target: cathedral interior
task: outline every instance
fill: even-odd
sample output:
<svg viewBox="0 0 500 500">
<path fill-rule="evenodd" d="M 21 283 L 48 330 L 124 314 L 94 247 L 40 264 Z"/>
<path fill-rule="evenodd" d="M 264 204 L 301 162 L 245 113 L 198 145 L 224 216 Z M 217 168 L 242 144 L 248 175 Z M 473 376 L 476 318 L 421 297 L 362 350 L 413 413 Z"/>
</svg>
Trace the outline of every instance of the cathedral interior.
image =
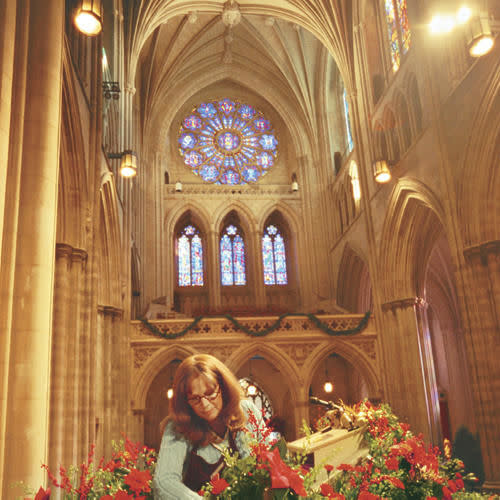
<svg viewBox="0 0 500 500">
<path fill-rule="evenodd" d="M 389 403 L 397 415 L 436 446 L 464 427 L 479 439 L 486 488 L 500 490 L 500 46 L 500 1 L 468 0 L 458 15 L 459 1 L 447 0 L 11 0 L 0 2 L 0 385 L 0 498 L 12 499 L 11 484 L 19 480 L 34 485 L 47 482 L 40 463 L 56 467 L 81 462 L 94 442 L 97 456 L 110 454 L 111 441 L 125 434 L 157 449 L 161 438 L 159 424 L 168 413 L 168 390 L 178 363 L 193 353 L 211 353 L 228 365 L 243 383 L 256 389 L 255 398 L 268 415 L 281 418 L 286 439 L 297 439 L 302 422 L 315 419 L 309 396 L 354 403 L 363 399 Z M 75 14 L 84 9 L 98 21 L 97 33 L 85 34 L 75 23 Z"/>
</svg>

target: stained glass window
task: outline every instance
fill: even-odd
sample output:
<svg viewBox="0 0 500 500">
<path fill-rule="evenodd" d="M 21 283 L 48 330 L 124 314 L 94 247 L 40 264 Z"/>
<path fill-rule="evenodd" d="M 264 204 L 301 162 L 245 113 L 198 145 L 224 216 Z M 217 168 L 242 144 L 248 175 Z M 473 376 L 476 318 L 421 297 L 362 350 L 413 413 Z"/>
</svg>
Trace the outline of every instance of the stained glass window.
<svg viewBox="0 0 500 500">
<path fill-rule="evenodd" d="M 204 286 L 203 275 L 203 250 L 202 241 L 198 231 L 193 225 L 188 224 L 181 232 L 177 240 L 177 254 L 178 276 L 178 286 Z"/>
<path fill-rule="evenodd" d="M 273 225 L 269 225 L 265 230 L 262 239 L 262 253 L 264 273 L 264 285 L 287 285 L 287 275 L 285 245 L 284 240 L 277 227 Z"/>
<path fill-rule="evenodd" d="M 270 419 L 273 415 L 273 409 L 272 404 L 267 394 L 263 391 L 259 385 L 249 378 L 243 378 L 239 380 L 239 382 L 242 388 L 245 393 L 247 398 L 251 399 L 257 408 L 262 414 L 266 421 Z M 255 387 L 255 391 L 249 392 L 247 388 L 251 385 Z"/>
<path fill-rule="evenodd" d="M 407 0 L 385 0 L 385 13 L 389 39 L 392 66 L 394 73 L 399 69 L 401 62 L 401 56 L 405 54 L 410 47 L 411 39 L 411 33 L 407 11 Z"/>
<path fill-rule="evenodd" d="M 233 225 L 228 225 L 225 230 L 221 238 L 220 243 L 221 280 L 223 286 L 242 285 L 246 285 L 245 254 L 245 250 L 244 241 L 237 227 Z"/>
<path fill-rule="evenodd" d="M 263 114 L 248 104 L 226 98 L 221 100 L 202 103 L 193 109 L 189 115 L 185 117 L 180 128 L 178 140 L 180 153 L 186 166 L 205 181 L 217 184 L 244 184 L 255 182 L 274 165 L 277 155 L 278 140 L 270 122 Z"/>
<path fill-rule="evenodd" d="M 353 142 L 351 129 L 349 113 L 349 108 L 346 89 L 344 88 L 343 94 L 343 98 L 344 112 L 346 128 L 347 138 L 348 151 L 350 152 L 353 150 L 354 144 Z"/>
</svg>

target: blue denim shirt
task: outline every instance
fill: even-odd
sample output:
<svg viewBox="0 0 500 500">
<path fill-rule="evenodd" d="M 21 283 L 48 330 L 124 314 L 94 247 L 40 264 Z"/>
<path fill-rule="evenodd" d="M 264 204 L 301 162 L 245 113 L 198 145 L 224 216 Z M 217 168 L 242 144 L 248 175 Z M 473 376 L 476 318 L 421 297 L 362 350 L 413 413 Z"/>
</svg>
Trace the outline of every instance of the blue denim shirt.
<svg viewBox="0 0 500 500">
<path fill-rule="evenodd" d="M 183 471 L 186 459 L 192 448 L 192 444 L 174 431 L 173 423 L 169 422 L 166 426 L 162 440 L 153 481 L 154 495 L 155 500 L 200 500 L 200 496 L 182 483 Z M 198 448 L 197 453 L 207 462 L 212 464 L 218 461 L 221 456 L 221 452 L 211 444 Z M 240 456 L 245 457 L 250 453 L 248 442 L 250 437 L 245 431 L 237 431 L 235 441 Z M 259 428 L 264 425 L 261 413 L 251 401 L 242 399 L 241 406 L 246 415 L 253 413 L 259 423 Z M 221 448 L 229 448 L 228 438 L 217 445 Z"/>
</svg>

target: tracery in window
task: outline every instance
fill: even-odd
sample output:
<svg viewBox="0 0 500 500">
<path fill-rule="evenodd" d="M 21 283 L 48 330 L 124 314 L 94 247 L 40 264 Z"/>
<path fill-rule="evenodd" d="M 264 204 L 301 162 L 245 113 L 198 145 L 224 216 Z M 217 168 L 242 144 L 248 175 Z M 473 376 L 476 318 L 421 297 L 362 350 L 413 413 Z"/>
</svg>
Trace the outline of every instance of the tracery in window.
<svg viewBox="0 0 500 500">
<path fill-rule="evenodd" d="M 347 139 L 348 152 L 352 151 L 354 146 L 351 129 L 349 113 L 349 108 L 346 89 L 344 87 L 343 95 L 343 99 L 344 113 L 346 129 Z"/>
<path fill-rule="evenodd" d="M 255 182 L 274 165 L 277 155 L 278 140 L 270 122 L 262 113 L 249 105 L 226 98 L 221 100 L 202 103 L 193 109 L 189 115 L 185 117 L 180 128 L 178 141 L 180 153 L 183 157 L 185 165 L 207 182 L 234 185 Z"/>
<path fill-rule="evenodd" d="M 269 398 L 265 393 L 254 381 L 249 378 L 241 378 L 239 382 L 245 393 L 247 398 L 251 399 L 259 411 L 261 411 L 263 416 L 266 421 L 270 419 L 273 415 L 273 408 L 271 402 Z M 251 392 L 247 390 L 250 385 L 255 386 L 255 393 Z"/>
<path fill-rule="evenodd" d="M 197 229 L 194 225 L 188 224 L 181 231 L 177 239 L 177 256 L 178 286 L 204 286 L 203 273 L 203 246 L 201 238 Z"/>
<path fill-rule="evenodd" d="M 407 0 L 385 0 L 385 12 L 388 31 L 391 57 L 392 68 L 395 73 L 400 67 L 402 55 L 406 54 L 410 47 L 411 41 L 411 33 L 407 11 Z"/>
<path fill-rule="evenodd" d="M 229 224 L 225 229 L 220 240 L 220 254 L 221 276 L 222 286 L 242 285 L 246 285 L 245 252 L 245 246 L 243 238 L 238 227 L 233 224 Z"/>
<path fill-rule="evenodd" d="M 265 228 L 262 240 L 262 254 L 264 274 L 264 285 L 285 285 L 288 283 L 287 272 L 287 267 L 285 245 L 285 241 L 278 228 L 275 225 L 271 224 Z"/>
</svg>

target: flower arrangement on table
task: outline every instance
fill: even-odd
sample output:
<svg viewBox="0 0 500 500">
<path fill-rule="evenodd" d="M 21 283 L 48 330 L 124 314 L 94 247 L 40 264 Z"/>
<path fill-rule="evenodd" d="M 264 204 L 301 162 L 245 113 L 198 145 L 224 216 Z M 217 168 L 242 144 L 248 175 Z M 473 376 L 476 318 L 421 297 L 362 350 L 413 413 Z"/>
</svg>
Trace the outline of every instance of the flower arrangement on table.
<svg viewBox="0 0 500 500">
<path fill-rule="evenodd" d="M 281 443 L 271 446 L 256 441 L 252 444 L 250 457 L 241 458 L 228 452 L 224 453 L 227 467 L 199 492 L 207 499 L 234 499 L 263 498 L 277 500 L 304 498 L 311 500 L 323 498 L 351 500 L 398 499 L 425 499 L 432 500 L 458 498 L 484 498 L 476 492 L 469 497 L 465 490 L 466 483 L 472 483 L 476 480 L 472 474 L 465 474 L 463 461 L 451 456 L 450 441 L 445 441 L 444 454 L 436 447 L 426 446 L 421 435 L 416 436 L 411 433 L 408 424 L 400 422 L 387 405 L 373 406 L 368 400 L 351 407 L 343 406 L 346 413 L 366 423 L 365 439 L 370 451 L 358 464 L 342 464 L 335 468 L 327 463 L 318 464 L 312 468 L 305 467 L 306 454 L 291 456 L 286 453 L 286 447 Z M 328 472 L 328 480 L 317 486 L 316 479 L 322 468 Z M 260 433 L 267 437 L 265 430 L 259 429 Z M 254 435 L 258 435 L 254 428 L 250 430 Z M 255 427 L 255 420 L 249 423 Z"/>
<path fill-rule="evenodd" d="M 198 492 L 204 499 L 239 500 L 257 499 L 274 500 L 286 500 L 304 498 L 310 500 L 327 499 L 362 500 L 387 499 L 417 499 L 434 500 L 494 498 L 498 497 L 466 492 L 465 485 L 476 479 L 470 474 L 465 474 L 462 461 L 452 457 L 449 441 L 445 441 L 444 453 L 425 444 L 421 435 L 413 436 L 407 424 L 400 422 L 387 405 L 374 406 L 366 400 L 352 407 L 343 406 L 348 414 L 366 423 L 365 439 L 370 451 L 358 464 L 342 464 L 336 467 L 325 462 L 308 469 L 305 464 L 307 453 L 290 455 L 283 440 L 269 444 L 271 429 L 259 429 L 256 418 L 249 419 L 249 433 L 265 439 L 252 439 L 250 456 L 244 457 L 224 451 L 226 467 Z M 64 490 L 62 498 L 66 500 L 100 499 L 111 500 L 152 499 L 151 485 L 157 454 L 152 450 L 127 439 L 116 445 L 111 461 L 94 464 L 92 448 L 87 461 L 78 468 L 60 469 L 58 479 L 48 470 L 52 486 Z M 41 488 L 34 500 L 49 500 L 51 491 Z M 317 477 L 324 469 L 328 474 L 328 480 L 318 485 Z M 304 429 L 311 435 L 311 429 Z"/>
<path fill-rule="evenodd" d="M 86 461 L 78 467 L 71 466 L 67 471 L 64 467 L 60 467 L 58 477 L 50 471 L 47 465 L 41 466 L 46 469 L 52 486 L 63 490 L 62 499 L 67 500 L 99 499 L 104 500 L 124 500 L 143 499 L 154 500 L 151 485 L 156 463 L 156 452 L 149 448 L 138 443 L 133 443 L 130 439 L 126 438 L 117 443 L 113 442 L 113 451 L 111 460 L 107 461 L 103 458 L 96 464 L 94 460 L 94 453 L 95 445 L 92 445 Z M 46 490 L 40 488 L 33 500 L 48 500 L 50 496 L 50 488 Z"/>
</svg>

